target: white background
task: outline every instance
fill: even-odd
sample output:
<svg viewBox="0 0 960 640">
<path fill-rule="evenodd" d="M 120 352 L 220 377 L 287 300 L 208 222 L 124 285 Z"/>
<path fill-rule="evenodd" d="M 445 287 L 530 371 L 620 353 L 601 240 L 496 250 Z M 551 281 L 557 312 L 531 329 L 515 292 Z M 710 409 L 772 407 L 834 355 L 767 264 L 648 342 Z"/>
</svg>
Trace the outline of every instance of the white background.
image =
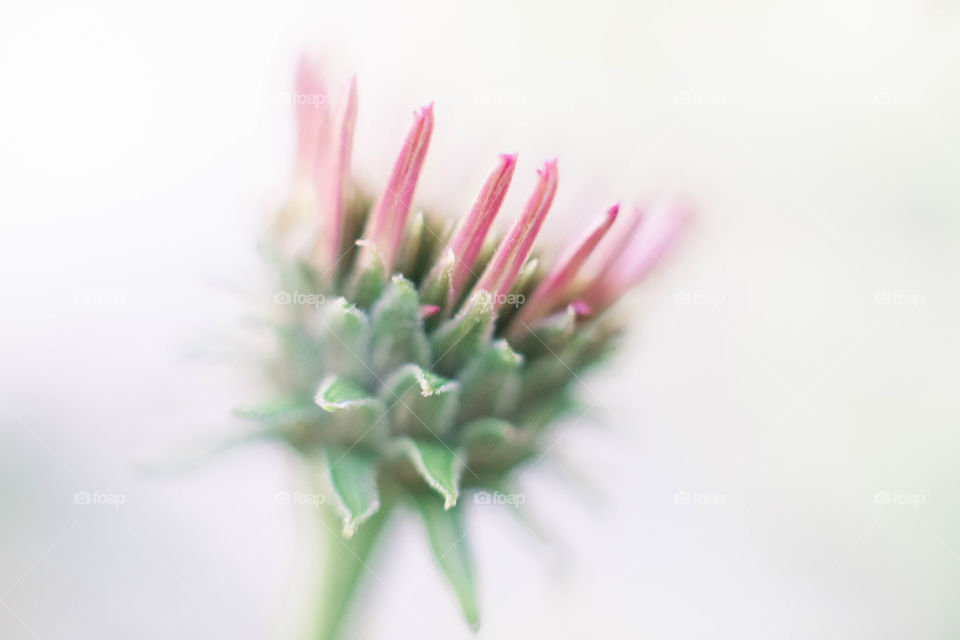
<svg viewBox="0 0 960 640">
<path fill-rule="evenodd" d="M 415 106 L 436 100 L 436 129 L 418 195 L 421 203 L 457 214 L 465 210 L 498 151 L 519 151 L 521 163 L 505 211 L 512 217 L 543 158 L 560 155 L 561 186 L 543 242 L 551 247 L 616 199 L 629 202 L 661 189 L 679 189 L 699 202 L 698 219 L 668 263 L 621 309 L 635 329 L 614 368 L 588 378 L 583 393 L 593 414 L 561 432 L 555 448 L 594 488 L 585 491 L 554 465 L 523 475 L 523 495 L 555 545 L 543 548 L 503 510 L 473 504 L 471 520 L 483 614 L 482 638 L 952 638 L 960 634 L 956 604 L 960 575 L 957 275 L 960 144 L 960 7 L 954 2 L 742 2 L 322 3 L 7 4 L 0 12 L 0 630 L 2 638 L 277 638 L 290 633 L 309 559 L 309 509 L 276 505 L 274 495 L 298 487 L 290 457 L 268 446 L 238 450 L 184 473 L 149 475 L 142 468 L 156 457 L 231 430 L 229 409 L 257 395 L 242 380 L 254 363 L 235 356 L 261 266 L 253 250 L 266 221 L 288 189 L 293 136 L 291 107 L 284 103 L 297 53 L 305 46 L 322 57 L 335 84 L 354 70 L 361 80 L 355 171 L 368 183 L 381 185 Z M 404 522 L 379 558 L 353 638 L 470 638 L 413 522 Z M 77 490 L 124 496 L 122 507 L 74 505 Z"/>
</svg>

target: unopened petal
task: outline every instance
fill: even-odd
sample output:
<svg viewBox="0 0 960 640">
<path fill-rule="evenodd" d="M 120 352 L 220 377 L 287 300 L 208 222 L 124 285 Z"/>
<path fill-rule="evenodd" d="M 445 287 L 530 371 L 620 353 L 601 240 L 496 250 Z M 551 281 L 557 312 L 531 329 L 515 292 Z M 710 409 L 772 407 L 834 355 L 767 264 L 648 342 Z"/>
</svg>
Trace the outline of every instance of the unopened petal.
<svg viewBox="0 0 960 640">
<path fill-rule="evenodd" d="M 519 315 L 514 321 L 518 331 L 525 325 L 529 324 L 545 313 L 552 311 L 568 293 L 569 287 L 581 268 L 611 227 L 619 212 L 619 203 L 609 208 L 595 224 L 587 230 L 581 239 L 570 246 L 562 255 L 534 291 L 529 300 L 523 306 Z"/>
<path fill-rule="evenodd" d="M 487 290 L 494 296 L 495 306 L 500 298 L 509 291 L 526 259 L 551 205 L 556 192 L 558 175 L 556 159 L 545 162 L 544 168 L 538 171 L 538 181 L 534 191 L 521 214 L 509 231 L 506 238 L 501 243 L 477 284 L 477 290 Z"/>
<path fill-rule="evenodd" d="M 432 102 L 415 113 L 414 122 L 406 138 L 383 195 L 370 216 L 364 236 L 378 247 L 384 266 L 388 273 L 392 271 L 404 225 L 409 212 L 414 190 L 425 158 L 433 127 L 433 109 Z"/>
<path fill-rule="evenodd" d="M 472 208 L 455 232 L 448 247 L 457 258 L 452 277 L 451 288 L 452 296 L 457 297 L 470 274 L 474 262 L 482 246 L 491 225 L 501 206 L 512 178 L 516 164 L 516 154 L 503 154 L 483 185 Z"/>
</svg>

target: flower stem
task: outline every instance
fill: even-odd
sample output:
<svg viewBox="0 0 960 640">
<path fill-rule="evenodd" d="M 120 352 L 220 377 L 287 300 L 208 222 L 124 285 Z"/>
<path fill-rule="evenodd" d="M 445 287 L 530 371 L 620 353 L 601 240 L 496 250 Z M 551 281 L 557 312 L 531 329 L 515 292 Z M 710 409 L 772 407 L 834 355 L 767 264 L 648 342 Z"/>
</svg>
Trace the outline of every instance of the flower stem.
<svg viewBox="0 0 960 640">
<path fill-rule="evenodd" d="M 376 542 L 389 517 L 389 508 L 383 508 L 378 513 L 363 523 L 349 539 L 341 535 L 338 522 L 328 513 L 321 513 L 322 534 L 326 541 L 320 579 L 319 600 L 313 615 L 314 628 L 307 640 L 335 640 L 340 637 L 356 591 L 363 575 L 369 571 L 368 563 Z"/>
</svg>

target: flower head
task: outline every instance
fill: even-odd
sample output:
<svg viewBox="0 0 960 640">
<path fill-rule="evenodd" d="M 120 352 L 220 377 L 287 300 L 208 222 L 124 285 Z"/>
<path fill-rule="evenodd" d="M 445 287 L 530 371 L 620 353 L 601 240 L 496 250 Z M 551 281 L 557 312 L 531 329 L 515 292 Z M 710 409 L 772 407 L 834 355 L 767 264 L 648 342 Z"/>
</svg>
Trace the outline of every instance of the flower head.
<svg viewBox="0 0 960 640">
<path fill-rule="evenodd" d="M 378 529 L 394 505 L 409 502 L 419 511 L 440 565 L 452 584 L 468 621 L 476 623 L 477 611 L 469 560 L 461 534 L 463 493 L 505 490 L 517 468 L 543 457 L 546 428 L 573 409 L 573 384 L 579 373 L 606 355 L 621 326 L 607 310 L 658 263 L 689 215 L 688 207 L 666 202 L 648 216 L 634 209 L 623 223 L 619 203 L 608 207 L 542 274 L 534 246 L 558 190 L 558 161 L 549 159 L 538 171 L 535 187 L 503 238 L 490 234 L 517 166 L 517 154 L 500 155 L 472 205 L 451 232 L 441 219 L 411 212 L 415 189 L 423 172 L 435 119 L 432 103 L 416 111 L 384 189 L 375 198 L 363 193 L 350 177 L 351 148 L 357 111 L 357 82 L 350 80 L 331 119 L 324 109 L 307 110 L 298 104 L 297 176 L 311 175 L 313 222 L 319 232 L 311 253 L 282 259 L 278 349 L 271 372 L 279 396 L 265 406 L 244 411 L 263 425 L 263 433 L 286 442 L 309 460 L 320 460 L 346 536 Z M 299 92 L 323 91 L 312 66 L 302 61 L 296 78 Z"/>
</svg>

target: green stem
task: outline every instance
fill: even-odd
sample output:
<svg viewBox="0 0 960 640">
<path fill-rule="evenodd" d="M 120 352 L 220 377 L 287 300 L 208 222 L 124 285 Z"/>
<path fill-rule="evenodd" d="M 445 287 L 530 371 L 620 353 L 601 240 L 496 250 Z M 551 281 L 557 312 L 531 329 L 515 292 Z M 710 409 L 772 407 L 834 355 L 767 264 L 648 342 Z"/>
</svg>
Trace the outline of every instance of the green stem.
<svg viewBox="0 0 960 640">
<path fill-rule="evenodd" d="M 376 542 L 389 516 L 389 508 L 383 505 L 380 511 L 358 527 L 354 535 L 349 539 L 340 535 L 340 523 L 328 513 L 321 513 L 322 534 L 326 543 L 321 570 L 319 600 L 314 615 L 314 629 L 308 640 L 336 640 L 341 633 L 355 593 L 363 575 L 369 570 L 367 566 Z"/>
</svg>

